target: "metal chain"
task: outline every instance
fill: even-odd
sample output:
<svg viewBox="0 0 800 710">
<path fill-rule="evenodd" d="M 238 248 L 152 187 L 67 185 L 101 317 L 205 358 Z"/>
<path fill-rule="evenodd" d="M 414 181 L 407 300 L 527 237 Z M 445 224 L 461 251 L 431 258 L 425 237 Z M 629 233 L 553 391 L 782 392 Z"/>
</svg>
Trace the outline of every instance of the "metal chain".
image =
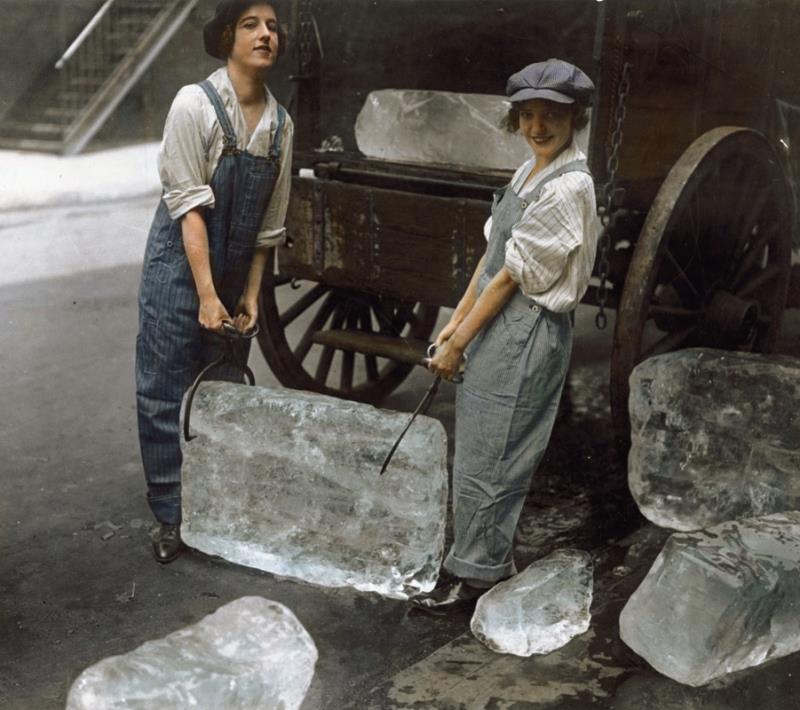
<svg viewBox="0 0 800 710">
<path fill-rule="evenodd" d="M 298 16 L 299 26 L 298 38 L 299 54 L 300 74 L 305 75 L 309 72 L 313 57 L 312 49 L 315 39 L 315 35 L 314 22 L 312 12 L 312 4 L 311 0 L 301 0 Z"/>
<path fill-rule="evenodd" d="M 598 291 L 598 311 L 595 318 L 596 327 L 600 330 L 606 329 L 607 321 L 605 311 L 608 295 L 608 278 L 610 271 L 609 253 L 611 245 L 611 234 L 617 220 L 623 211 L 613 207 L 619 208 L 616 183 L 619 164 L 619 153 L 623 139 L 623 128 L 626 115 L 626 100 L 630 90 L 630 76 L 631 62 L 624 62 L 617 90 L 617 100 L 613 122 L 613 131 L 611 135 L 611 144 L 606 165 L 607 180 L 601 191 L 602 204 L 598 209 L 603 228 L 599 241 L 598 271 L 600 280 Z"/>
</svg>

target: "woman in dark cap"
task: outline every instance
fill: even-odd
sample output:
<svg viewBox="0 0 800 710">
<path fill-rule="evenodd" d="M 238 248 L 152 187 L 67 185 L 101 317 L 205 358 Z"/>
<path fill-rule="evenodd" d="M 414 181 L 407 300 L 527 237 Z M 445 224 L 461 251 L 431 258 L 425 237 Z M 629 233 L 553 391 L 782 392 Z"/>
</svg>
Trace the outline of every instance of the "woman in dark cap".
<svg viewBox="0 0 800 710">
<path fill-rule="evenodd" d="M 209 331 L 222 332 L 225 323 L 245 332 L 255 326 L 258 313 L 258 296 L 268 248 L 283 241 L 291 175 L 292 121 L 264 84 L 266 77 L 285 47 L 284 36 L 272 2 L 229 0 L 218 4 L 214 17 L 205 25 L 203 37 L 206 51 L 226 64 L 200 83 L 183 87 L 176 96 L 166 121 L 158 165 L 164 191 L 148 236 L 139 294 L 139 331 L 136 348 L 136 386 L 140 445 L 148 490 L 148 502 L 159 524 L 153 543 L 153 553 L 158 562 L 171 562 L 183 549 L 180 536 L 181 505 L 179 415 L 182 396 L 202 367 L 217 355 Z M 240 371 L 219 369 L 212 377 L 241 381 Z"/>
<path fill-rule="evenodd" d="M 498 192 L 484 230 L 489 245 L 449 323 L 436 338 L 437 350 L 428 367 L 437 374 L 451 380 L 466 357 L 463 382 L 457 389 L 455 453 L 453 475 L 454 541 L 443 567 L 449 573 L 432 592 L 415 597 L 412 604 L 434 614 L 471 607 L 480 595 L 497 582 L 514 574 L 513 537 L 531 479 L 549 440 L 569 362 L 572 337 L 571 315 L 587 288 L 595 256 L 597 236 L 594 186 L 584 155 L 574 142 L 575 133 L 587 124 L 586 111 L 595 86 L 580 69 L 564 61 L 552 59 L 527 66 L 509 78 L 506 91 L 511 105 L 506 121 L 509 129 L 520 132 L 532 150 L 532 157 L 517 170 L 509 185 Z"/>
</svg>

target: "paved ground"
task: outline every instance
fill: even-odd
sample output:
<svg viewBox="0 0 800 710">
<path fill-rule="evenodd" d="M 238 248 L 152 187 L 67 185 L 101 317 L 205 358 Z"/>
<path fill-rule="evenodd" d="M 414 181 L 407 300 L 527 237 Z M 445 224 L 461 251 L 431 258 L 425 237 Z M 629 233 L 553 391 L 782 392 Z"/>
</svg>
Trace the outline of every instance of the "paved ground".
<svg viewBox="0 0 800 710">
<path fill-rule="evenodd" d="M 581 311 L 569 402 L 559 418 L 551 448 L 525 510 L 518 540 L 518 561 L 522 566 L 560 545 L 575 545 L 594 552 L 597 566 L 593 628 L 553 655 L 524 659 L 491 653 L 469 635 L 467 616 L 439 619 L 409 614 L 405 604 L 347 590 L 330 590 L 281 579 L 193 552 L 165 568 L 153 563 L 148 550 L 149 513 L 144 500 L 135 431 L 132 367 L 138 261 L 154 201 L 149 197 L 128 202 L 0 215 L 0 247 L 7 270 L 0 286 L 0 399 L 4 412 L 0 440 L 0 707 L 39 710 L 62 707 L 71 681 L 89 664 L 191 623 L 229 600 L 255 593 L 289 605 L 315 639 L 321 655 L 304 710 L 350 708 L 614 708 L 618 710 L 658 709 L 793 708 L 800 693 L 800 672 L 796 655 L 729 678 L 706 689 L 687 689 L 657 675 L 619 641 L 616 623 L 619 611 L 659 549 L 664 533 L 644 527 L 626 497 L 623 472 L 612 449 L 605 386 L 609 335 L 591 331 L 592 312 Z M 410 411 L 425 389 L 429 375 L 418 370 L 385 405 Z M 431 410 L 452 434 L 452 387 L 446 387 Z M 260 383 L 275 383 L 257 351 L 252 362 Z M 795 349 L 799 340 L 790 332 L 786 342 Z M 622 565 L 627 571 L 619 577 L 612 571 Z"/>
<path fill-rule="evenodd" d="M 136 328 L 135 294 L 139 265 L 122 263 L 112 267 L 0 287 L 0 311 L 2 315 L 0 396 L 4 413 L 0 444 L 3 454 L 0 526 L 0 698 L 6 707 L 38 709 L 62 707 L 71 680 L 85 666 L 105 656 L 121 652 L 194 621 L 227 601 L 255 593 L 290 605 L 323 650 L 308 707 L 344 707 L 390 673 L 422 658 L 453 636 L 449 624 L 406 618 L 406 606 L 374 596 L 327 590 L 282 580 L 194 553 L 165 568 L 154 563 L 149 554 L 150 513 L 145 504 L 135 431 L 131 351 Z M 45 212 L 25 224 L 12 227 L 14 238 L 32 247 L 40 238 L 43 228 L 58 229 L 58 239 L 72 239 L 81 250 L 86 233 L 104 233 L 113 223 L 146 226 L 154 200 L 68 212 Z M 259 381 L 275 383 L 262 362 L 255 362 Z"/>
</svg>

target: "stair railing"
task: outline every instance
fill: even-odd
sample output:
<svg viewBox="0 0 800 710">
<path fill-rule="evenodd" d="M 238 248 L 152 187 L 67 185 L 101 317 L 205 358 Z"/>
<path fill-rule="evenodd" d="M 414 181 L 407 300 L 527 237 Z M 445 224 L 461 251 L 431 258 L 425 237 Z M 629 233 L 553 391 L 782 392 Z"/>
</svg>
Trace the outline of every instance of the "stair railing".
<svg viewBox="0 0 800 710">
<path fill-rule="evenodd" d="M 55 65 L 60 75 L 60 96 L 57 105 L 42 108 L 44 114 L 59 121 L 63 127 L 61 135 L 62 153 L 69 154 L 80 152 L 143 73 L 196 5 L 198 0 L 140 0 L 135 2 L 126 0 L 106 0 Z M 131 26 L 137 27 L 138 34 L 126 38 L 125 34 Z"/>
<path fill-rule="evenodd" d="M 107 0 L 83 29 L 56 63 L 55 68 L 60 71 L 65 64 L 76 52 L 90 34 L 99 24 L 116 0 Z"/>
</svg>

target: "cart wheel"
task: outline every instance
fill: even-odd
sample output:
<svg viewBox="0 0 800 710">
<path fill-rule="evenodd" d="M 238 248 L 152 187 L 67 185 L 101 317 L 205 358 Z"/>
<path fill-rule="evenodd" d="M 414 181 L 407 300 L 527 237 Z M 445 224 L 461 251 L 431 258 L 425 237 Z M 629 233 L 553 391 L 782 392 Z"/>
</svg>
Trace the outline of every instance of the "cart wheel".
<svg viewBox="0 0 800 710">
<path fill-rule="evenodd" d="M 281 275 L 276 267 L 275 249 L 270 249 L 260 296 L 258 341 L 266 361 L 280 382 L 287 387 L 302 389 L 369 403 L 378 403 L 387 396 L 407 377 L 414 366 L 374 356 L 340 350 L 314 343 L 312 339 L 315 333 L 328 329 L 355 329 L 413 339 L 428 340 L 436 321 L 439 307 L 411 302 L 403 302 L 357 291 L 335 288 L 305 280 L 296 285 L 289 277 Z"/>
<path fill-rule="evenodd" d="M 790 205 L 784 176 L 774 152 L 761 134 L 746 128 L 720 127 L 705 133 L 692 143 L 669 172 L 649 210 L 627 272 L 617 314 L 611 365 L 611 403 L 615 432 L 622 451 L 626 454 L 630 444 L 628 410 L 629 376 L 634 366 L 650 356 L 688 347 L 703 346 L 735 350 L 768 352 L 774 347 L 785 302 L 790 270 L 791 248 Z"/>
</svg>

